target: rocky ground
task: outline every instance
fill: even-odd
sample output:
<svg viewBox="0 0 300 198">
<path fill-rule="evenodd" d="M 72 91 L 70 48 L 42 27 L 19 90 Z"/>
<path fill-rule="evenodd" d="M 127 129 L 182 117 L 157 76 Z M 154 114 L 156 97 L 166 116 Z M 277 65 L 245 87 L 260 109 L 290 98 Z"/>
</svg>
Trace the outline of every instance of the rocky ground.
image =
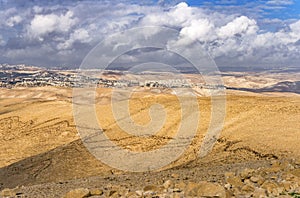
<svg viewBox="0 0 300 198">
<path fill-rule="evenodd" d="M 192 163 L 191 164 L 169 170 L 153 173 L 143 173 L 115 175 L 114 174 L 104 177 L 92 177 L 84 179 L 71 180 L 62 182 L 43 184 L 25 187 L 23 186 L 12 189 L 4 188 L 0 194 L 3 197 L 54 197 L 75 198 L 94 197 L 92 198 L 111 197 L 182 197 L 192 197 L 221 198 L 234 197 L 238 198 L 255 197 L 281 197 L 283 198 L 300 197 L 300 160 L 267 160 L 265 161 L 244 163 L 219 167 L 216 173 L 216 167 L 202 167 Z M 219 171 L 225 171 L 221 175 Z"/>
</svg>

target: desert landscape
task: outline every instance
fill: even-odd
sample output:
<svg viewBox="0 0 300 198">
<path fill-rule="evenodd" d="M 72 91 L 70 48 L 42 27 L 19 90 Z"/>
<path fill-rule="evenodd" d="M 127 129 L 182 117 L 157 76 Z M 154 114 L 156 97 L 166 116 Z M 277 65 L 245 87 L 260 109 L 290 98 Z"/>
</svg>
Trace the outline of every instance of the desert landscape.
<svg viewBox="0 0 300 198">
<path fill-rule="evenodd" d="M 300 198 L 300 0 L 106 0 L 53 0 L 49 1 L 29 0 L 0 0 L 0 198 L 224 198 Z"/>
<path fill-rule="evenodd" d="M 115 169 L 98 160 L 88 150 L 83 143 L 74 121 L 72 101 L 72 88 L 51 86 L 0 88 L 1 120 L 0 144 L 0 187 L 2 197 L 252 197 L 298 197 L 300 192 L 300 147 L 299 122 L 300 116 L 299 73 L 242 73 L 228 72 L 221 75 L 226 89 L 226 114 L 223 128 L 211 152 L 203 157 L 199 157 L 199 151 L 211 119 L 211 98 L 198 92 L 197 98 L 200 114 L 197 132 L 192 141 L 181 156 L 170 164 L 158 170 L 147 172 L 132 172 Z M 117 123 L 112 112 L 111 99 L 112 87 L 97 87 L 95 108 L 98 120 L 104 132 L 112 142 L 125 149 L 138 152 L 144 152 L 157 149 L 168 143 L 177 132 L 181 119 L 180 104 L 175 94 L 160 88 L 145 88 L 132 94 L 129 102 L 130 114 L 133 121 L 141 125 L 145 125 L 150 122 L 149 109 L 152 104 L 160 103 L 166 110 L 166 119 L 163 128 L 153 135 L 146 137 L 134 136 L 123 131 Z M 180 146 L 175 144 L 174 148 Z"/>
</svg>

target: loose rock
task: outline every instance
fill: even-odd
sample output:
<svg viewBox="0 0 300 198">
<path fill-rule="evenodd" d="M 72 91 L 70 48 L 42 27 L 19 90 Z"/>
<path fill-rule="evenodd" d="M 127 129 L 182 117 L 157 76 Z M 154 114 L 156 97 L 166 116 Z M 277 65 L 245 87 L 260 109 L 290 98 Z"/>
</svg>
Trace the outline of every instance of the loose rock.
<svg viewBox="0 0 300 198">
<path fill-rule="evenodd" d="M 187 185 L 185 195 L 187 196 L 206 197 L 217 197 L 224 198 L 226 197 L 226 193 L 224 187 L 221 186 L 221 185 L 209 182 L 202 181 L 204 182 L 196 183 L 191 183 L 191 182 Z"/>
<path fill-rule="evenodd" d="M 14 190 L 6 188 L 7 189 L 2 190 L 0 194 L 0 197 L 5 197 L 3 198 L 8 197 L 12 197 L 16 196 L 16 192 Z"/>
<path fill-rule="evenodd" d="M 90 192 L 91 195 L 102 195 L 103 193 L 104 192 L 100 189 L 91 189 Z"/>
<path fill-rule="evenodd" d="M 77 188 L 79 189 L 75 189 L 68 192 L 65 196 L 65 198 L 84 198 L 90 196 L 90 191 L 88 189 L 84 188 Z"/>
</svg>

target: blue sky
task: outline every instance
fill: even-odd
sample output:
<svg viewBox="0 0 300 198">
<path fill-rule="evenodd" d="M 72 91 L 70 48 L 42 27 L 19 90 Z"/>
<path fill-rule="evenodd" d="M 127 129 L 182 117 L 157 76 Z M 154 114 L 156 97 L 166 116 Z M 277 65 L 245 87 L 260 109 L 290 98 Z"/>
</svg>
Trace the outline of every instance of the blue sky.
<svg viewBox="0 0 300 198">
<path fill-rule="evenodd" d="M 101 41 L 111 34 L 132 28 L 153 25 L 174 28 L 179 31 L 178 39 L 183 41 L 185 37 L 189 37 L 195 42 L 200 42 L 219 66 L 250 67 L 266 67 L 299 66 L 300 58 L 300 0 L 260 0 L 256 1 L 244 0 L 216 0 L 210 1 L 190 0 L 186 1 L 174 0 L 87 0 L 76 1 L 72 0 L 61 1 L 57 0 L 51 1 L 42 1 L 0 0 L 0 63 L 8 63 L 13 64 L 22 63 L 30 65 L 50 66 L 65 66 L 78 67 L 88 52 Z"/>
<path fill-rule="evenodd" d="M 220 8 L 226 12 L 234 7 L 239 7 L 241 11 L 242 10 L 246 8 L 251 9 L 252 9 L 253 13 L 256 14 L 261 10 L 263 11 L 259 16 L 263 17 L 278 18 L 282 19 L 299 18 L 300 14 L 300 1 L 296 0 L 292 1 L 287 0 L 279 1 L 274 1 L 260 0 L 256 1 L 248 0 L 214 0 L 210 1 L 192 0 L 188 0 L 190 1 L 186 1 L 189 5 L 194 6 L 206 6 L 212 9 L 215 7 L 219 6 Z"/>
<path fill-rule="evenodd" d="M 296 19 L 300 17 L 300 0 L 276 0 L 272 1 L 268 0 L 259 0 L 255 1 L 251 0 L 213 0 L 209 1 L 197 0 L 188 0 L 183 2 L 185 2 L 192 6 L 209 8 L 209 9 L 223 12 L 227 12 L 246 13 L 256 18 L 264 18 L 264 17 L 268 18 L 291 19 Z M 182 1 L 164 1 L 170 4 L 178 3 Z"/>
</svg>

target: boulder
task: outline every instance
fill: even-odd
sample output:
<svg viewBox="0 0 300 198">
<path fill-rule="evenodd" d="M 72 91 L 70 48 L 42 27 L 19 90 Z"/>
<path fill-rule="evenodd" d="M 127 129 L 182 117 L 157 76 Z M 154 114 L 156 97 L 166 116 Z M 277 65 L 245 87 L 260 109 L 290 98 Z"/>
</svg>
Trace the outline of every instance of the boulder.
<svg viewBox="0 0 300 198">
<path fill-rule="evenodd" d="M 231 185 L 231 186 L 235 188 L 240 187 L 244 186 L 243 185 L 243 182 L 240 180 L 242 179 L 236 176 L 230 176 L 232 177 L 228 177 L 226 180 L 227 183 Z"/>
<path fill-rule="evenodd" d="M 247 184 L 248 185 L 244 185 L 241 190 L 244 192 L 249 193 L 254 192 L 255 188 L 253 185 Z"/>
<path fill-rule="evenodd" d="M 251 177 L 254 171 L 255 170 L 247 168 L 243 170 L 240 174 L 241 179 L 247 179 Z"/>
<path fill-rule="evenodd" d="M 164 182 L 163 185 L 163 186 L 165 189 L 172 188 L 174 187 L 174 183 L 170 180 L 168 180 Z"/>
<path fill-rule="evenodd" d="M 251 178 L 250 176 L 250 181 L 254 183 L 256 183 L 261 179 L 259 177 L 253 176 Z"/>
<path fill-rule="evenodd" d="M 5 188 L 7 189 L 3 189 L 0 193 L 0 197 L 4 197 L 2 198 L 9 197 L 15 197 L 16 196 L 16 192 L 12 189 L 11 189 Z"/>
<path fill-rule="evenodd" d="M 104 192 L 100 189 L 94 188 L 96 189 L 90 189 L 90 194 L 93 195 L 102 195 L 103 193 Z"/>
<path fill-rule="evenodd" d="M 266 197 L 266 190 L 262 188 L 255 188 L 254 192 L 253 193 L 253 197 Z"/>
<path fill-rule="evenodd" d="M 226 196 L 226 192 L 224 188 L 220 185 L 215 183 L 207 182 L 203 181 L 203 182 L 196 183 L 190 182 L 186 187 L 185 192 L 185 196 L 189 197 L 206 197 L 225 198 Z"/>
<path fill-rule="evenodd" d="M 77 188 L 79 189 L 75 189 L 68 192 L 65 196 L 65 198 L 84 198 L 90 196 L 90 191 L 88 189 L 84 188 Z"/>
</svg>

